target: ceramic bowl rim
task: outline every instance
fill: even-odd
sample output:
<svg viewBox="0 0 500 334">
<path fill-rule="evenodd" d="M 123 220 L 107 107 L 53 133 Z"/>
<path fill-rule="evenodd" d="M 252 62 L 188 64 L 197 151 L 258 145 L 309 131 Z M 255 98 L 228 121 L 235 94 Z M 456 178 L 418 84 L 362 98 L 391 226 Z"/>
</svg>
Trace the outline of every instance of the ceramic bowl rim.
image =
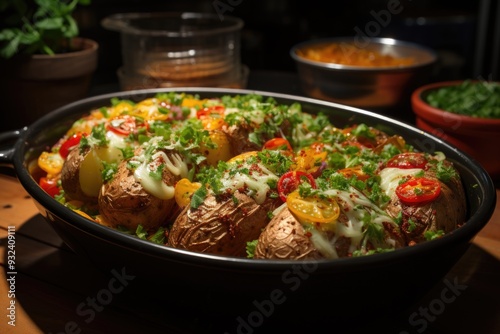
<svg viewBox="0 0 500 334">
<path fill-rule="evenodd" d="M 482 132 L 487 131 L 496 132 L 500 132 L 500 119 L 482 118 L 474 117 L 455 113 L 431 106 L 425 99 L 425 97 L 429 92 L 443 87 L 459 85 L 466 80 L 452 80 L 450 81 L 445 81 L 430 83 L 417 88 L 411 95 L 411 102 L 413 111 L 417 116 L 430 122 L 444 126 L 449 130 L 453 132 L 460 133 L 460 129 L 463 125 L 469 130 L 476 130 Z M 460 123 L 460 128 L 455 129 L 454 126 Z M 472 82 L 480 82 L 475 80 Z"/>
</svg>

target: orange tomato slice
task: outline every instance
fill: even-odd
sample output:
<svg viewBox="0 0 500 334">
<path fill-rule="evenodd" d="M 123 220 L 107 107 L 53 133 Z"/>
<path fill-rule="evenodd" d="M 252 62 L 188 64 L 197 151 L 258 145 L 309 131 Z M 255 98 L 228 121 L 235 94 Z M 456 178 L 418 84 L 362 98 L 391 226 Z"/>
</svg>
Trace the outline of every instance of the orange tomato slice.
<svg viewBox="0 0 500 334">
<path fill-rule="evenodd" d="M 286 202 L 289 209 L 301 222 L 320 223 L 330 223 L 335 221 L 339 217 L 340 211 L 338 203 L 332 198 L 327 198 L 323 199 L 318 196 L 313 196 L 302 198 L 297 190 L 288 195 Z"/>
<path fill-rule="evenodd" d="M 289 141 L 283 138 L 277 138 L 279 137 L 268 140 L 263 146 L 263 149 L 272 150 L 278 150 L 293 151 L 293 150 Z"/>
<path fill-rule="evenodd" d="M 364 173 L 361 166 L 355 166 L 357 167 L 352 167 L 344 168 L 337 171 L 345 176 L 345 177 L 350 178 L 353 176 L 356 176 L 358 180 L 364 181 L 368 179 L 370 175 Z"/>
</svg>

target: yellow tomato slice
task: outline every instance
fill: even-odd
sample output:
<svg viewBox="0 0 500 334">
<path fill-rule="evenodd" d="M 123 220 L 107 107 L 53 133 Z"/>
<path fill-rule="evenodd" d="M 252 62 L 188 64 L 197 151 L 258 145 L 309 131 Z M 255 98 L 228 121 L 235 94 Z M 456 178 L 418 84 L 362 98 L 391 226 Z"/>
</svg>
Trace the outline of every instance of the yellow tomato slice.
<svg viewBox="0 0 500 334">
<path fill-rule="evenodd" d="M 195 191 L 201 187 L 201 183 L 195 182 L 190 182 L 187 178 L 183 178 L 177 182 L 175 186 L 174 197 L 177 203 L 180 207 L 184 207 L 190 204 L 191 198 Z"/>
<path fill-rule="evenodd" d="M 62 169 L 65 160 L 61 156 L 59 153 L 47 152 L 42 152 L 38 159 L 38 164 L 40 168 L 50 175 L 54 176 L 60 173 Z"/>
<path fill-rule="evenodd" d="M 248 151 L 235 156 L 227 161 L 228 163 L 232 163 L 238 161 L 244 161 L 253 156 L 257 156 L 258 151 Z"/>
<path fill-rule="evenodd" d="M 191 98 L 187 98 L 187 97 L 182 100 L 182 106 L 185 107 L 191 108 L 194 107 L 202 107 L 206 100 L 202 100 Z"/>
<path fill-rule="evenodd" d="M 310 173 L 313 173 L 318 170 L 319 167 L 323 161 L 326 161 L 327 153 L 323 151 L 319 151 L 313 148 L 304 149 L 297 153 L 296 158 L 296 170 L 302 171 Z"/>
<path fill-rule="evenodd" d="M 320 223 L 330 223 L 334 221 L 339 217 L 340 211 L 338 203 L 332 198 L 326 198 L 324 199 L 317 196 L 312 196 L 304 198 L 300 196 L 298 191 L 294 191 L 288 195 L 286 203 L 289 209 L 301 222 Z"/>
<path fill-rule="evenodd" d="M 110 119 L 122 114 L 128 114 L 132 112 L 134 108 L 134 105 L 127 101 L 120 101 L 119 103 L 114 106 L 109 110 L 110 114 L 109 117 Z"/>
<path fill-rule="evenodd" d="M 211 131 L 221 129 L 224 125 L 228 124 L 221 118 L 211 118 L 210 117 L 203 119 L 202 122 L 204 129 Z"/>
</svg>

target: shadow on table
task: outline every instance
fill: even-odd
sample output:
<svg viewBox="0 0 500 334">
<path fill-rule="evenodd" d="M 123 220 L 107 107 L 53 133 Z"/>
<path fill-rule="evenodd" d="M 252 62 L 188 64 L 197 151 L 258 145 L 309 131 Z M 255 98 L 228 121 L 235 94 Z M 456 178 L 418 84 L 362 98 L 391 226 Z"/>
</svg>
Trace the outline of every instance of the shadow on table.
<svg viewBox="0 0 500 334">
<path fill-rule="evenodd" d="M 342 304 L 343 300 L 318 300 L 316 305 L 302 304 L 304 317 L 287 317 L 287 305 L 272 305 L 265 300 L 256 298 L 246 309 L 235 305 L 234 311 L 229 314 L 213 306 L 212 301 L 218 298 L 217 293 L 206 293 L 206 304 L 192 303 L 187 293 L 185 300 L 180 300 L 178 287 L 156 282 L 145 282 L 128 273 L 125 268 L 117 268 L 107 272 L 101 272 L 65 246 L 57 235 L 40 215 L 36 215 L 16 231 L 16 301 L 43 333 L 93 333 L 209 333 L 273 333 L 286 331 L 310 333 L 321 330 L 339 333 L 364 333 L 368 332 L 401 333 L 436 333 L 465 332 L 492 333 L 493 323 L 500 310 L 495 294 L 500 276 L 500 262 L 474 244 L 447 276 L 416 303 L 412 306 L 399 312 L 379 312 L 377 300 L 359 300 L 360 305 L 372 305 L 375 315 L 352 309 L 353 319 L 337 319 L 334 315 L 317 317 L 311 316 L 309 310 L 335 303 Z"/>
</svg>

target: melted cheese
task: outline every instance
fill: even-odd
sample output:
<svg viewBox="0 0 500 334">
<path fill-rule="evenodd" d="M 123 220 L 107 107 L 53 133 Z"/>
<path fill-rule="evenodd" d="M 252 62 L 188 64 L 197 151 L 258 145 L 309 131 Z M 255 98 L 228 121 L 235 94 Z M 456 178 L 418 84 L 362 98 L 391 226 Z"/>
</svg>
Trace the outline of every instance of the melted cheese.
<svg viewBox="0 0 500 334">
<path fill-rule="evenodd" d="M 405 169 L 388 167 L 383 169 L 380 173 L 381 181 L 380 185 L 382 190 L 384 191 L 386 195 L 392 198 L 394 194 L 395 190 L 399 183 L 402 179 L 408 176 L 413 176 L 423 171 L 423 170 L 419 168 Z"/>
<path fill-rule="evenodd" d="M 257 204 L 262 204 L 266 198 L 267 194 L 270 189 L 269 182 L 273 180 L 277 181 L 279 177 L 263 166 L 259 164 L 257 170 L 253 169 L 251 173 L 245 173 L 237 172 L 230 177 L 225 177 L 222 179 L 223 187 L 235 191 L 239 189 L 247 188 L 248 192 L 247 194 L 255 200 Z M 250 169 L 250 166 L 245 166 L 249 169 Z"/>
<path fill-rule="evenodd" d="M 162 179 L 156 179 L 151 176 L 150 172 L 155 170 L 158 165 L 158 161 L 164 163 L 166 168 L 173 174 L 182 178 L 188 177 L 188 167 L 179 154 L 174 153 L 169 157 L 164 151 L 158 151 L 152 157 L 152 162 L 143 162 L 135 169 L 134 174 L 135 179 L 139 182 L 146 191 L 156 197 L 165 200 L 172 199 L 174 195 L 175 186 L 166 184 Z"/>
<path fill-rule="evenodd" d="M 142 187 L 149 193 L 158 198 L 166 200 L 173 198 L 174 194 L 174 187 L 166 184 L 161 180 L 157 180 L 150 176 L 150 169 L 148 164 L 142 164 L 134 170 L 134 176 L 137 181 L 141 183 Z"/>
<path fill-rule="evenodd" d="M 188 175 L 188 167 L 179 154 L 175 153 L 171 154 L 170 158 L 165 152 L 159 151 L 152 156 L 152 161 L 163 161 L 167 169 L 173 174 L 177 176 L 181 176 L 181 178 L 186 178 Z"/>
<path fill-rule="evenodd" d="M 351 187 L 348 191 L 336 190 L 329 190 L 325 191 L 325 195 L 336 198 L 339 203 L 342 213 L 347 217 L 347 221 L 342 223 L 338 222 L 336 223 L 335 237 L 329 242 L 333 245 L 339 237 L 345 237 L 350 238 L 351 243 L 350 248 L 351 252 L 358 249 L 364 237 L 364 226 L 363 219 L 366 215 L 370 215 L 370 222 L 377 224 L 381 224 L 384 222 L 391 221 L 391 219 L 386 212 L 373 203 L 361 192 Z M 314 239 L 313 241 L 316 247 L 317 246 Z"/>
<path fill-rule="evenodd" d="M 347 218 L 347 222 L 337 223 L 335 229 L 335 235 L 333 239 L 328 241 L 326 236 L 320 232 L 313 233 L 311 240 L 317 249 L 326 257 L 334 257 L 336 253 L 333 253 L 336 240 L 340 237 L 345 237 L 350 238 L 351 242 L 350 249 L 351 252 L 359 248 L 365 236 L 363 218 L 369 214 L 371 223 L 382 225 L 385 222 L 391 222 L 392 220 L 386 212 L 373 203 L 361 192 L 351 187 L 348 191 L 334 190 L 328 190 L 323 193 L 331 197 L 337 198 L 342 212 Z M 403 178 L 421 173 L 422 169 L 415 168 L 413 169 L 385 168 L 380 172 L 381 182 L 381 187 L 387 196 L 392 197 L 398 184 Z M 387 238 L 383 241 L 391 246 L 395 246 L 395 240 Z"/>
<path fill-rule="evenodd" d="M 320 231 L 315 228 L 310 229 L 311 235 L 310 239 L 316 249 L 325 257 L 331 259 L 335 259 L 339 257 L 334 246 L 332 243 L 330 243 L 326 235 Z"/>
</svg>

